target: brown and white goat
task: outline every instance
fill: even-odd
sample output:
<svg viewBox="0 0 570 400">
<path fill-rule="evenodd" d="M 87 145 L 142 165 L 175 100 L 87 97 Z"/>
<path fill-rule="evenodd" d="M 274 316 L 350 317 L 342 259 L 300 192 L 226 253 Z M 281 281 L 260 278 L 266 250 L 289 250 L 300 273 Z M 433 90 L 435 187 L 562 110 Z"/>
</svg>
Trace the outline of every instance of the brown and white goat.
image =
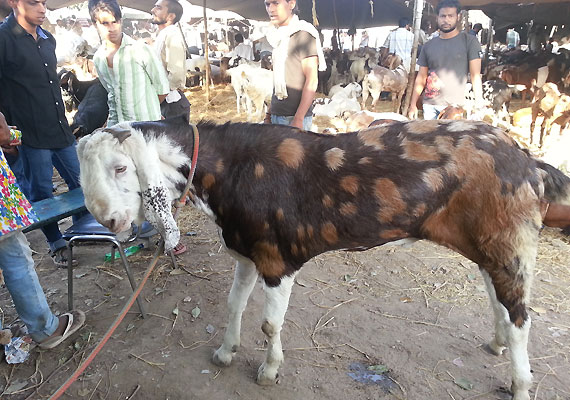
<svg viewBox="0 0 570 400">
<path fill-rule="evenodd" d="M 565 117 L 570 110 L 570 96 L 566 95 L 561 95 L 557 87 L 554 83 L 547 83 L 537 90 L 535 99 L 531 105 L 532 115 L 532 122 L 530 126 L 530 143 L 532 144 L 533 140 L 535 123 L 538 116 L 540 115 L 545 116 L 540 128 L 539 147 L 543 147 L 544 137 L 550 133 L 553 124 L 559 124 L 561 131 L 568 122 Z"/>
<path fill-rule="evenodd" d="M 382 67 L 374 67 L 371 72 L 365 76 L 362 82 L 362 107 L 364 110 L 369 94 L 372 98 L 371 108 L 374 109 L 382 91 L 392 92 L 393 112 L 399 112 L 403 95 L 406 89 L 407 81 L 407 72 L 403 65 L 401 65 L 394 70 L 392 70 Z"/>
<path fill-rule="evenodd" d="M 213 356 L 214 364 L 228 367 L 239 347 L 242 314 L 258 276 L 264 280 L 265 304 L 261 328 L 268 341 L 266 359 L 258 370 L 257 381 L 261 384 L 274 384 L 283 358 L 280 335 L 296 272 L 311 258 L 324 252 L 339 249 L 364 250 L 404 238 L 428 239 L 457 251 L 478 264 L 488 290 L 495 318 L 495 336 L 489 346 L 498 356 L 508 347 L 511 353 L 513 391 L 515 400 L 528 400 L 532 377 L 527 350 L 527 344 L 531 321 L 526 309 L 536 260 L 538 237 L 542 221 L 541 202 L 548 201 L 570 204 L 570 179 L 554 168 L 534 159 L 502 131 L 480 122 L 466 121 L 415 121 L 406 123 L 394 122 L 385 126 L 332 136 L 303 131 L 281 125 L 201 123 L 198 165 L 193 181 L 191 200 L 219 225 L 222 242 L 237 261 L 234 281 L 228 298 L 229 320 L 223 343 Z M 123 123 L 97 132 L 80 140 L 78 150 L 86 206 L 99 222 L 115 232 L 124 231 L 133 221 L 140 222 L 145 218 L 162 233 L 168 251 L 177 245 L 179 234 L 170 212 L 170 202 L 179 196 L 189 173 L 189 158 L 193 150 L 192 129 L 183 118 L 153 122 Z"/>
</svg>

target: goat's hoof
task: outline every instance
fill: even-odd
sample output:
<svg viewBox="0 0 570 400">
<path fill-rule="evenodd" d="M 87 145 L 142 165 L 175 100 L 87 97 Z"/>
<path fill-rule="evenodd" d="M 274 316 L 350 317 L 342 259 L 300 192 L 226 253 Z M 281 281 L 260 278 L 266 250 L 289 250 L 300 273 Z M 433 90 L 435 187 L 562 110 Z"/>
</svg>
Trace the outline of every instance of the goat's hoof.
<svg viewBox="0 0 570 400">
<path fill-rule="evenodd" d="M 504 350 L 506 349 L 506 347 L 498 344 L 495 339 L 494 341 L 489 342 L 487 346 L 488 351 L 492 354 L 498 356 L 502 355 Z"/>
<path fill-rule="evenodd" d="M 527 390 L 519 390 L 513 392 L 513 400 L 530 400 L 530 396 Z"/>
<path fill-rule="evenodd" d="M 277 384 L 279 381 L 279 375 L 277 371 L 273 372 L 270 371 L 270 368 L 266 367 L 266 363 L 263 363 L 258 370 L 257 383 L 262 386 L 271 386 Z"/>
<path fill-rule="evenodd" d="M 215 351 L 213 356 L 212 358 L 212 362 L 216 365 L 220 367 L 229 367 L 232 361 L 232 353 L 231 353 L 224 351 L 221 347 Z"/>
<path fill-rule="evenodd" d="M 518 392 L 520 393 L 515 393 L 513 396 L 513 400 L 530 400 L 530 396 L 528 392 Z"/>
</svg>

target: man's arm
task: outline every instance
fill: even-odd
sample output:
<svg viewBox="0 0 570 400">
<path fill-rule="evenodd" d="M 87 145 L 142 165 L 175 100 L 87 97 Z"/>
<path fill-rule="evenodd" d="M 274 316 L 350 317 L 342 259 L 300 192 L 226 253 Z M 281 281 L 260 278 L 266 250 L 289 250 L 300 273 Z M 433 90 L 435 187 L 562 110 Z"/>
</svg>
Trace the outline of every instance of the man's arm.
<svg viewBox="0 0 570 400">
<path fill-rule="evenodd" d="M 477 58 L 469 61 L 469 68 L 471 81 L 474 94 L 475 98 L 475 106 L 477 109 L 483 106 L 482 88 L 481 67 L 481 58 Z"/>
<path fill-rule="evenodd" d="M 311 56 L 303 59 L 301 62 L 302 70 L 305 77 L 305 83 L 302 90 L 301 100 L 294 117 L 290 125 L 302 129 L 303 125 L 303 120 L 306 114 L 313 102 L 317 88 L 318 82 L 318 56 Z"/>
<path fill-rule="evenodd" d="M 408 112 L 408 117 L 412 119 L 417 118 L 417 114 L 418 112 L 416 104 L 425 86 L 428 74 L 428 67 L 420 66 L 418 73 L 416 77 L 413 89 L 410 106 Z"/>
<path fill-rule="evenodd" d="M 178 35 L 170 35 L 166 44 L 166 68 L 171 91 L 172 90 L 185 87 L 186 75 L 186 70 L 185 66 L 186 56 L 182 37 Z"/>
</svg>

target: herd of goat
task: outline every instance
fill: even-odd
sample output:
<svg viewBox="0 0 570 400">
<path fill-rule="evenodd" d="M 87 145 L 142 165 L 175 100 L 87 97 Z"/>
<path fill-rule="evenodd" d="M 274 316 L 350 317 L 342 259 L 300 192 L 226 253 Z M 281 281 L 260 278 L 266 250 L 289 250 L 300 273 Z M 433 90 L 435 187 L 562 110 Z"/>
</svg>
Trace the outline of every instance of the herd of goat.
<svg viewBox="0 0 570 400">
<path fill-rule="evenodd" d="M 473 93 L 468 84 L 465 104 L 441 115 L 453 119 L 481 119 L 526 138 L 532 143 L 534 139 L 532 134 L 538 117 L 542 117 L 538 142 L 541 147 L 545 136 L 556 126 L 560 131 L 568 126 L 570 119 L 570 51 L 561 48 L 559 54 L 547 53 L 533 54 L 516 49 L 497 54 L 485 69 L 483 89 L 484 108 L 475 112 Z M 408 74 L 398 56 L 368 48 L 350 52 L 325 52 L 327 71 L 319 71 L 319 95 L 315 102 L 313 112 L 314 116 L 325 116 L 334 120 L 331 131 L 348 131 L 355 114 L 365 110 L 374 112 L 382 92 L 391 93 L 393 113 L 399 113 L 408 82 Z M 187 86 L 203 83 L 206 68 L 210 68 L 211 83 L 230 83 L 235 92 L 237 112 L 247 112 L 249 122 L 260 122 L 272 94 L 271 56 L 256 62 L 237 59 L 222 58 L 218 65 L 208 65 L 203 57 L 187 59 L 188 80 Z M 97 79 L 82 81 L 78 79 L 75 72 L 78 68 L 61 69 L 61 85 L 69 106 L 68 110 L 77 109 L 72 125 L 75 134 L 79 137 L 86 135 L 104 124 L 108 112 L 105 91 Z M 521 96 L 523 101 L 528 98 L 527 106 L 513 112 L 509 108 L 512 96 Z M 378 118 L 385 119 L 382 113 Z"/>
</svg>

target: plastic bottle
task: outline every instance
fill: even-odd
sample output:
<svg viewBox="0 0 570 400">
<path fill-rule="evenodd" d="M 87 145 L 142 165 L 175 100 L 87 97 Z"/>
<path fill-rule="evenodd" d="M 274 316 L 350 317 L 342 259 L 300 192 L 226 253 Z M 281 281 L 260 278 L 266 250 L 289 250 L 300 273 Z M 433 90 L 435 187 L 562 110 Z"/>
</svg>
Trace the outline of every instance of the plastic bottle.
<svg viewBox="0 0 570 400">
<path fill-rule="evenodd" d="M 143 243 L 138 244 L 140 245 L 136 245 L 125 248 L 123 250 L 124 253 L 127 257 L 136 253 L 145 246 L 144 245 Z M 106 253 L 105 256 L 105 261 L 111 261 L 111 253 Z M 115 259 L 119 259 L 120 255 L 118 251 L 115 251 Z"/>
</svg>

